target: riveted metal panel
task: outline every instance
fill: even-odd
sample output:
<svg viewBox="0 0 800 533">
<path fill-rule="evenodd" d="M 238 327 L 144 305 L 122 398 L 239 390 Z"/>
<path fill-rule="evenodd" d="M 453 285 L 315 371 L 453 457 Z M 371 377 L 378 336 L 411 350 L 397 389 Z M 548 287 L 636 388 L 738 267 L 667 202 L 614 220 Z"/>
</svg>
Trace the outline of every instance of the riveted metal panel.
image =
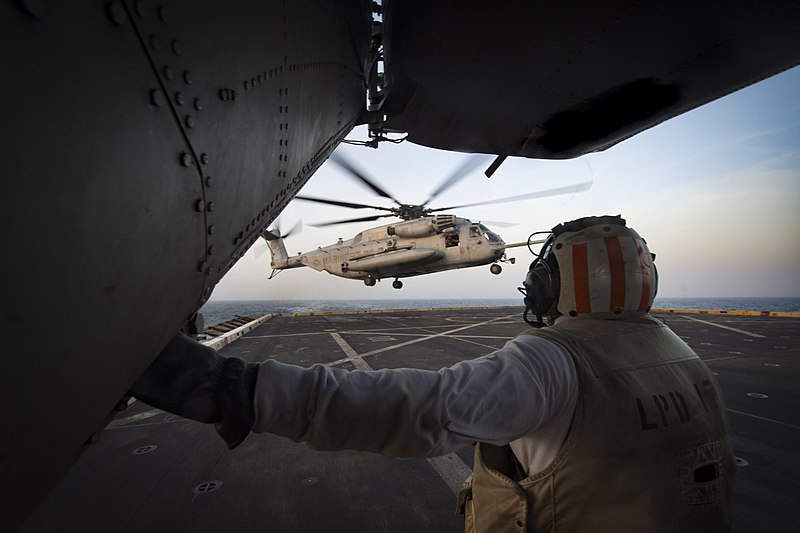
<svg viewBox="0 0 800 533">
<path fill-rule="evenodd" d="M 207 248 L 204 297 L 296 193 L 335 145 L 334 141 L 349 131 L 363 108 L 364 84 L 360 70 L 363 59 L 351 38 L 330 21 L 349 19 L 340 4 L 323 2 L 309 9 L 307 4 L 294 2 L 254 3 L 235 11 L 216 2 L 184 2 L 171 3 L 168 21 L 150 20 L 141 31 L 163 43 L 179 43 L 178 53 L 172 48 L 150 52 L 156 65 L 174 70 L 172 80 L 165 80 L 179 124 L 191 144 L 202 178 L 207 221 Z M 235 31 L 242 37 L 236 41 L 224 37 Z M 207 21 L 212 20 L 221 31 L 213 32 Z"/>
<path fill-rule="evenodd" d="M 6 429 L 0 435 L 0 524 L 17 524 L 75 458 L 140 373 L 208 296 L 212 288 L 263 226 L 274 218 L 355 122 L 363 103 L 362 68 L 370 34 L 369 5 L 362 1 L 339 2 L 333 10 L 324 2 L 171 2 L 118 1 L 73 3 L 5 2 L 0 7 L 4 76 L 0 89 L 3 129 L 4 179 L 9 200 L 1 215 L 4 237 L 2 321 L 5 343 L 0 386 L 0 412 Z"/>
</svg>

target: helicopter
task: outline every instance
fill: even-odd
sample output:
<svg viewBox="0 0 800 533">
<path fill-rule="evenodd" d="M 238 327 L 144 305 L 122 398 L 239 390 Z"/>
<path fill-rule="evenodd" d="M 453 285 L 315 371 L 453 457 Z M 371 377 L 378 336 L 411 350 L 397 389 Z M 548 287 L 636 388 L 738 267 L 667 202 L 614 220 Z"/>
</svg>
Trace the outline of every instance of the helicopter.
<svg viewBox="0 0 800 533">
<path fill-rule="evenodd" d="M 507 243 L 496 233 L 482 223 L 450 214 L 437 214 L 442 211 L 580 192 L 590 189 L 592 182 L 587 182 L 509 197 L 439 208 L 428 207 L 429 202 L 467 176 L 485 158 L 476 154 L 468 158 L 443 181 L 424 203 L 418 204 L 401 203 L 338 152 L 334 152 L 330 159 L 378 195 L 393 201 L 397 207 L 385 207 L 298 195 L 295 199 L 356 209 L 370 208 L 388 213 L 315 224 L 311 226 L 322 227 L 348 223 L 373 221 L 386 217 L 398 217 L 401 221 L 363 230 L 351 239 L 339 239 L 337 243 L 293 256 L 287 254 L 284 239 L 297 229 L 297 225 L 283 236 L 278 227 L 261 232 L 261 236 L 266 241 L 272 255 L 270 280 L 284 269 L 308 267 L 340 277 L 361 280 L 368 286 L 375 286 L 382 278 L 393 278 L 392 287 L 400 290 L 403 286 L 402 278 L 489 264 L 491 274 L 499 275 L 502 271 L 501 263 L 514 264 L 515 259 L 506 257 L 506 249 L 531 245 L 543 241 Z"/>
</svg>

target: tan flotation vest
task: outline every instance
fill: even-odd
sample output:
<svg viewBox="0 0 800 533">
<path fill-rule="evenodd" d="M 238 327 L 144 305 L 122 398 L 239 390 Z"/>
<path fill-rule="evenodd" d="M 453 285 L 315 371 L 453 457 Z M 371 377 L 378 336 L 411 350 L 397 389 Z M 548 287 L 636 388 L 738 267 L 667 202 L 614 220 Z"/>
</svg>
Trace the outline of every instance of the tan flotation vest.
<svg viewBox="0 0 800 533">
<path fill-rule="evenodd" d="M 544 471 L 529 477 L 522 475 L 509 446 L 499 447 L 479 443 L 476 448 L 474 471 L 459 499 L 459 510 L 466 515 L 465 530 L 480 532 L 528 531 L 591 532 L 701 532 L 722 531 L 730 529 L 730 505 L 735 471 L 721 394 L 708 368 L 684 342 L 659 321 L 648 317 L 624 320 L 575 320 L 530 333 L 553 341 L 565 347 L 573 357 L 579 378 L 579 396 L 569 433 L 557 457 Z"/>
</svg>

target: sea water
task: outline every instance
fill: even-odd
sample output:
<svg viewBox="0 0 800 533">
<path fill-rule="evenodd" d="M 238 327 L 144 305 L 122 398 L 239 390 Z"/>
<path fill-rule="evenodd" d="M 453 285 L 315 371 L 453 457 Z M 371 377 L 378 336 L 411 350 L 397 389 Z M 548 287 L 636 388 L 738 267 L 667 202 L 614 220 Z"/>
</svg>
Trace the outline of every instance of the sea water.
<svg viewBox="0 0 800 533">
<path fill-rule="evenodd" d="M 279 313 L 283 315 L 289 315 L 293 313 L 305 313 L 331 311 L 359 311 L 397 309 L 439 308 L 522 306 L 521 298 L 513 299 L 388 299 L 376 300 L 368 299 L 338 300 L 285 300 L 263 301 L 209 301 L 200 309 L 206 325 L 212 325 L 232 318 L 236 315 L 252 317 L 258 317 L 267 314 Z"/>
<path fill-rule="evenodd" d="M 356 311 L 398 309 L 480 307 L 517 306 L 522 311 L 522 297 L 510 299 L 408 299 L 360 300 L 292 300 L 257 301 L 229 301 L 215 300 L 207 302 L 201 309 L 206 325 L 216 324 L 232 318 L 237 315 L 255 318 L 267 314 L 283 314 L 331 311 Z M 656 298 L 654 307 L 663 308 L 712 309 L 729 310 L 780 311 L 800 311 L 800 298 Z"/>
</svg>

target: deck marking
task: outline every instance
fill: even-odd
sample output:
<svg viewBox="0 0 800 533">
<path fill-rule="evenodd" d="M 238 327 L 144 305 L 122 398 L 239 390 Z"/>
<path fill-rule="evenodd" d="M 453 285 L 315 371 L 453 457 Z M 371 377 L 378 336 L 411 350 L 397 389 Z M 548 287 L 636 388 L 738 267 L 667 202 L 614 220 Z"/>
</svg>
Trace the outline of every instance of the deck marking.
<svg viewBox="0 0 800 533">
<path fill-rule="evenodd" d="M 727 411 L 738 414 L 758 419 L 766 421 L 775 423 L 781 425 L 800 430 L 800 426 L 795 425 L 768 418 L 739 411 L 731 409 L 726 409 Z"/>
<path fill-rule="evenodd" d="M 129 416 L 125 418 L 113 420 L 106 426 L 106 429 L 113 429 L 127 424 L 131 422 L 142 420 L 165 413 L 164 411 L 159 409 L 152 409 L 135 415 Z"/>
<path fill-rule="evenodd" d="M 485 348 L 491 351 L 498 349 L 494 346 L 492 346 L 475 341 L 469 340 L 467 339 L 485 339 L 496 338 L 494 337 L 483 336 L 473 335 L 450 335 L 447 337 L 458 340 Z M 425 331 L 430 334 L 434 333 L 433 331 L 424 329 L 421 328 L 421 331 Z M 496 337 L 503 339 L 509 339 L 512 337 Z"/>
<path fill-rule="evenodd" d="M 249 339 L 262 339 L 282 337 L 306 336 L 315 335 L 324 335 L 328 333 L 328 331 L 318 331 L 316 332 L 308 332 L 285 334 L 264 335 L 254 336 L 250 336 L 250 335 L 242 337 L 238 340 Z"/>
<path fill-rule="evenodd" d="M 451 335 L 451 337 L 460 339 L 464 338 L 475 339 L 489 339 L 506 340 L 510 340 L 516 337 L 514 336 L 500 336 L 478 335 Z"/>
<path fill-rule="evenodd" d="M 388 328 L 390 327 L 378 327 L 354 329 L 345 329 L 339 330 L 345 333 L 362 334 L 381 331 L 388 332 L 394 332 L 400 330 L 419 330 L 421 331 L 434 330 L 438 328 L 448 328 L 452 327 L 452 324 L 443 324 L 439 325 L 427 325 L 421 326 L 411 325 L 400 327 Z"/>
<path fill-rule="evenodd" d="M 510 318 L 517 315 L 514 314 L 485 321 L 464 326 L 443 332 L 400 343 L 396 345 L 375 350 L 361 354 L 361 357 L 364 357 L 388 351 L 425 341 L 434 338 L 446 336 L 456 332 L 491 323 Z"/>
<path fill-rule="evenodd" d="M 453 338 L 482 339 L 512 340 L 514 336 L 479 335 L 449 335 Z M 371 335 L 376 337 L 381 335 L 380 330 L 374 331 L 341 331 L 349 335 Z M 435 333 L 428 331 L 425 333 L 404 333 L 392 332 L 390 336 L 420 337 L 430 335 Z M 389 334 L 385 334 L 385 336 L 389 336 Z"/>
<path fill-rule="evenodd" d="M 445 321 L 464 324 L 470 323 L 473 319 L 480 319 L 484 317 L 449 317 L 444 319 Z M 518 323 L 518 320 L 510 320 L 507 322 L 498 322 L 498 324 L 513 324 Z M 507 318 L 509 317 L 504 317 Z"/>
<path fill-rule="evenodd" d="M 330 334 L 345 354 L 347 356 L 347 360 L 351 362 L 358 370 L 372 370 L 368 363 L 343 339 L 339 333 L 335 332 L 331 332 Z"/>
<path fill-rule="evenodd" d="M 725 356 L 713 358 L 703 358 L 702 360 L 707 363 L 708 362 L 723 360 L 730 359 L 741 359 L 740 357 L 735 355 L 730 355 L 732 356 Z"/>
<path fill-rule="evenodd" d="M 754 333 L 749 332 L 736 328 L 719 324 L 709 321 L 687 316 L 683 316 L 684 320 L 685 319 L 702 323 L 742 334 L 752 337 L 761 338 L 766 338 L 766 336 Z"/>
<path fill-rule="evenodd" d="M 397 322 L 402 319 L 399 317 L 389 317 L 375 316 L 371 317 L 377 321 L 387 323 L 391 326 L 394 326 L 399 323 L 400 326 L 406 326 L 406 324 L 402 322 Z"/>
<path fill-rule="evenodd" d="M 463 481 L 472 473 L 470 469 L 459 456 L 452 452 L 443 456 L 427 458 L 427 460 L 434 470 L 455 494 L 459 494 Z M 373 370 L 371 366 L 336 332 L 332 332 L 331 335 L 348 357 L 345 361 L 351 361 L 359 370 Z M 326 366 L 330 366 L 339 363 L 334 361 Z"/>
<path fill-rule="evenodd" d="M 133 424 L 121 426 L 113 427 L 106 427 L 107 430 L 128 429 L 140 427 L 162 425 L 179 422 L 190 422 L 192 421 L 181 417 L 176 419 L 170 420 L 166 420 L 158 422 L 145 423 L 139 424 Z"/>
<path fill-rule="evenodd" d="M 467 336 L 460 336 L 454 335 L 449 337 L 459 341 L 464 342 L 482 347 L 492 351 L 499 349 L 493 346 L 477 342 L 472 340 L 468 340 Z"/>
<path fill-rule="evenodd" d="M 471 473 L 471 469 L 456 453 L 452 452 L 445 455 L 436 457 L 431 457 L 427 459 L 429 463 L 453 492 L 454 494 L 458 495 L 462 487 L 464 481 Z"/>
</svg>

